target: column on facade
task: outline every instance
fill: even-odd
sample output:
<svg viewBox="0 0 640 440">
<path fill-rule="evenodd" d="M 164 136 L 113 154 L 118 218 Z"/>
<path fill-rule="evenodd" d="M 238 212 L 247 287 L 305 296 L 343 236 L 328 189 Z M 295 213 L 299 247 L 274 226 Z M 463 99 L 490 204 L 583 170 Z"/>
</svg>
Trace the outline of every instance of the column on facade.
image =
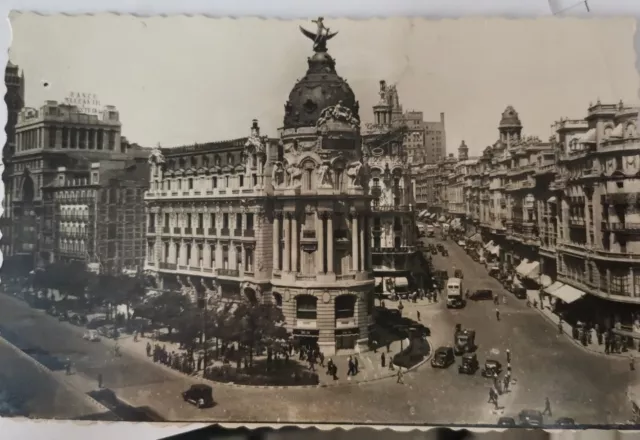
<svg viewBox="0 0 640 440">
<path fill-rule="evenodd" d="M 335 258 L 334 251 L 334 234 L 332 213 L 328 213 L 327 220 L 327 227 L 326 225 L 327 232 L 327 273 L 333 273 L 334 271 Z"/>
<path fill-rule="evenodd" d="M 185 265 L 187 264 L 186 253 L 186 244 L 183 240 L 180 244 L 180 251 L 179 264 L 181 265 Z"/>
<path fill-rule="evenodd" d="M 286 213 L 284 220 L 284 242 L 283 269 L 286 273 L 291 271 L 291 233 L 290 235 L 291 230 L 290 217 L 289 213 Z"/>
<path fill-rule="evenodd" d="M 323 212 L 316 212 L 316 232 L 318 244 L 318 248 L 316 254 L 316 260 L 317 272 L 321 274 L 325 272 L 324 269 L 324 229 Z"/>
<path fill-rule="evenodd" d="M 585 192 L 584 197 L 584 216 L 586 236 L 586 242 L 587 246 L 592 246 L 591 237 L 592 228 L 591 224 L 592 219 L 591 218 L 591 212 L 590 208 L 591 204 L 591 198 L 588 193 Z M 593 229 L 595 229 L 595 224 L 594 222 Z"/>
<path fill-rule="evenodd" d="M 214 242 L 215 246 L 215 264 L 216 268 L 223 268 L 223 246 L 219 243 Z"/>
<path fill-rule="evenodd" d="M 566 197 L 563 197 L 561 206 L 562 212 L 562 223 L 563 241 L 567 242 L 569 235 L 569 206 Z"/>
<path fill-rule="evenodd" d="M 109 130 L 103 130 L 102 145 L 102 149 L 104 150 L 108 150 L 108 146 Z"/>
<path fill-rule="evenodd" d="M 236 243 L 231 243 L 229 247 L 228 254 L 229 261 L 228 268 L 231 270 L 238 270 L 237 257 Z"/>
<path fill-rule="evenodd" d="M 97 150 L 98 148 L 98 130 L 96 129 L 94 130 L 93 131 L 93 149 Z"/>
<path fill-rule="evenodd" d="M 359 250 L 358 241 L 359 234 L 358 225 L 358 217 L 354 214 L 352 217 L 351 240 L 352 242 L 352 270 L 357 272 L 358 268 L 358 248 Z"/>
<path fill-rule="evenodd" d="M 364 272 L 365 268 L 365 223 L 364 216 L 361 220 L 359 227 L 360 227 L 359 234 L 359 270 Z"/>
<path fill-rule="evenodd" d="M 276 271 L 281 269 L 280 254 L 280 214 L 276 213 L 274 217 L 273 230 L 273 267 Z"/>
<path fill-rule="evenodd" d="M 166 262 L 169 263 L 173 263 L 177 264 L 178 262 L 178 257 L 176 254 L 176 250 L 175 243 L 172 239 L 169 242 L 169 251 Z"/>
<path fill-rule="evenodd" d="M 208 268 L 212 268 L 211 261 L 211 243 L 209 242 L 205 242 L 203 246 L 203 263 L 202 267 Z"/>
<path fill-rule="evenodd" d="M 298 258 L 300 249 L 299 248 L 299 243 L 298 236 L 299 232 L 298 227 L 298 222 L 297 218 L 296 213 L 292 213 L 291 220 L 291 272 L 298 272 Z"/>
<path fill-rule="evenodd" d="M 76 140 L 75 143 L 77 149 L 81 148 L 80 141 L 80 129 L 76 128 L 75 131 L 75 136 Z"/>
<path fill-rule="evenodd" d="M 371 218 L 369 217 L 366 222 L 365 234 L 366 244 L 366 269 L 371 270 L 373 266 L 372 263 L 371 241 L 372 239 Z"/>
</svg>

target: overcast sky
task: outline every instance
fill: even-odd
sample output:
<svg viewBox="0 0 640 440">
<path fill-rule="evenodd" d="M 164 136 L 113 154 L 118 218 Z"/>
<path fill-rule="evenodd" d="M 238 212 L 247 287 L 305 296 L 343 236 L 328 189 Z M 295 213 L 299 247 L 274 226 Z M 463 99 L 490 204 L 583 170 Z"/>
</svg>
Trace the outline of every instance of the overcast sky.
<svg viewBox="0 0 640 440">
<path fill-rule="evenodd" d="M 14 14 L 11 21 L 14 36 L 9 58 L 25 71 L 27 106 L 39 107 L 46 100 L 62 101 L 72 90 L 97 94 L 102 104 L 115 105 L 120 111 L 124 136 L 145 146 L 172 146 L 247 136 L 252 118 L 258 118 L 264 133 L 275 137 L 282 122 L 284 105 L 295 81 L 306 74 L 306 58 L 312 54 L 311 42 L 298 31 L 298 24 L 313 30 L 313 23 L 254 19 L 219 19 L 196 17 L 141 18 L 109 14 L 77 17 Z M 519 113 L 526 134 L 548 139 L 552 122 L 560 117 L 583 118 L 590 101 L 637 103 L 639 79 L 635 66 L 636 57 L 633 45 L 635 21 L 631 19 L 539 19 L 535 20 L 477 19 L 440 20 L 406 19 L 355 21 L 326 18 L 325 24 L 340 34 L 328 43 L 329 51 L 336 60 L 338 73 L 350 83 L 360 103 L 362 122 L 372 121 L 371 106 L 377 102 L 380 79 L 397 85 L 403 108 L 423 111 L 427 120 L 438 120 L 440 112 L 446 112 L 447 152 L 455 152 L 463 139 L 475 155 L 497 139 L 497 124 L 506 105 L 513 105 Z"/>
</svg>

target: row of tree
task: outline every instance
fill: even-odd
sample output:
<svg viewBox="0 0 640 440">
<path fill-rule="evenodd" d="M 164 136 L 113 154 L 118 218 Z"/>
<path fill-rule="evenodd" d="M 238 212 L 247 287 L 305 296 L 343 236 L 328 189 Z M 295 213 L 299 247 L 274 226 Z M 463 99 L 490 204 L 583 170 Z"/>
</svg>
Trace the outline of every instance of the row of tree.
<svg viewBox="0 0 640 440">
<path fill-rule="evenodd" d="M 274 349 L 288 339 L 287 333 L 283 325 L 284 317 L 280 309 L 270 304 L 243 303 L 233 306 L 229 304 L 212 307 L 204 307 L 193 302 L 189 296 L 177 291 L 163 291 L 157 294 L 146 295 L 150 282 L 143 276 L 97 274 L 87 271 L 86 266 L 79 262 L 56 262 L 34 272 L 32 280 L 33 287 L 38 290 L 56 289 L 62 300 L 73 298 L 87 311 L 94 311 L 99 308 L 104 308 L 107 320 L 114 320 L 118 306 L 126 305 L 126 321 L 137 317 L 149 319 L 152 328 L 167 327 L 174 340 L 180 343 L 189 351 L 210 348 L 211 340 L 217 349 L 221 343 L 237 342 L 246 349 L 250 364 L 252 364 L 254 351 L 259 348 Z"/>
</svg>

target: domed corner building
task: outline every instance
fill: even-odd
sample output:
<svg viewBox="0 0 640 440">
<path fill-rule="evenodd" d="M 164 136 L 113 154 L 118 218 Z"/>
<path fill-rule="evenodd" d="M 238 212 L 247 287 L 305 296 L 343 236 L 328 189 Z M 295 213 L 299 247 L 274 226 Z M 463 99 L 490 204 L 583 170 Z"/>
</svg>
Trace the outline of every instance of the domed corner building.
<svg viewBox="0 0 640 440">
<path fill-rule="evenodd" d="M 301 345 L 318 346 L 327 355 L 343 352 L 359 352 L 367 350 L 374 302 L 374 284 L 370 255 L 369 229 L 371 220 L 370 199 L 363 187 L 365 183 L 360 133 L 359 105 L 351 88 L 336 72 L 336 63 L 327 51 L 326 42 L 335 35 L 319 24 L 319 36 L 301 28 L 302 32 L 313 41 L 313 55 L 309 57 L 306 75 L 294 85 L 285 106 L 283 126 L 279 131 L 280 143 L 277 156 L 271 165 L 271 182 L 274 198 L 272 291 L 275 303 L 281 302 L 287 328 Z"/>
</svg>

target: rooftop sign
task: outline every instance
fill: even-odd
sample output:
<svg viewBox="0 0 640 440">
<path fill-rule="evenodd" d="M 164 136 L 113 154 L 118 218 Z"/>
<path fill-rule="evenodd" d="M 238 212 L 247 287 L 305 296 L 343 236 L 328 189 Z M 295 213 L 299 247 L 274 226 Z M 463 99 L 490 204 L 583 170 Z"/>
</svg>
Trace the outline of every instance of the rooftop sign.
<svg viewBox="0 0 640 440">
<path fill-rule="evenodd" d="M 101 108 L 100 101 L 97 95 L 92 93 L 76 92 L 70 92 L 68 96 L 64 99 L 64 103 L 68 105 L 76 106 L 80 113 L 89 114 L 98 114 Z"/>
</svg>

